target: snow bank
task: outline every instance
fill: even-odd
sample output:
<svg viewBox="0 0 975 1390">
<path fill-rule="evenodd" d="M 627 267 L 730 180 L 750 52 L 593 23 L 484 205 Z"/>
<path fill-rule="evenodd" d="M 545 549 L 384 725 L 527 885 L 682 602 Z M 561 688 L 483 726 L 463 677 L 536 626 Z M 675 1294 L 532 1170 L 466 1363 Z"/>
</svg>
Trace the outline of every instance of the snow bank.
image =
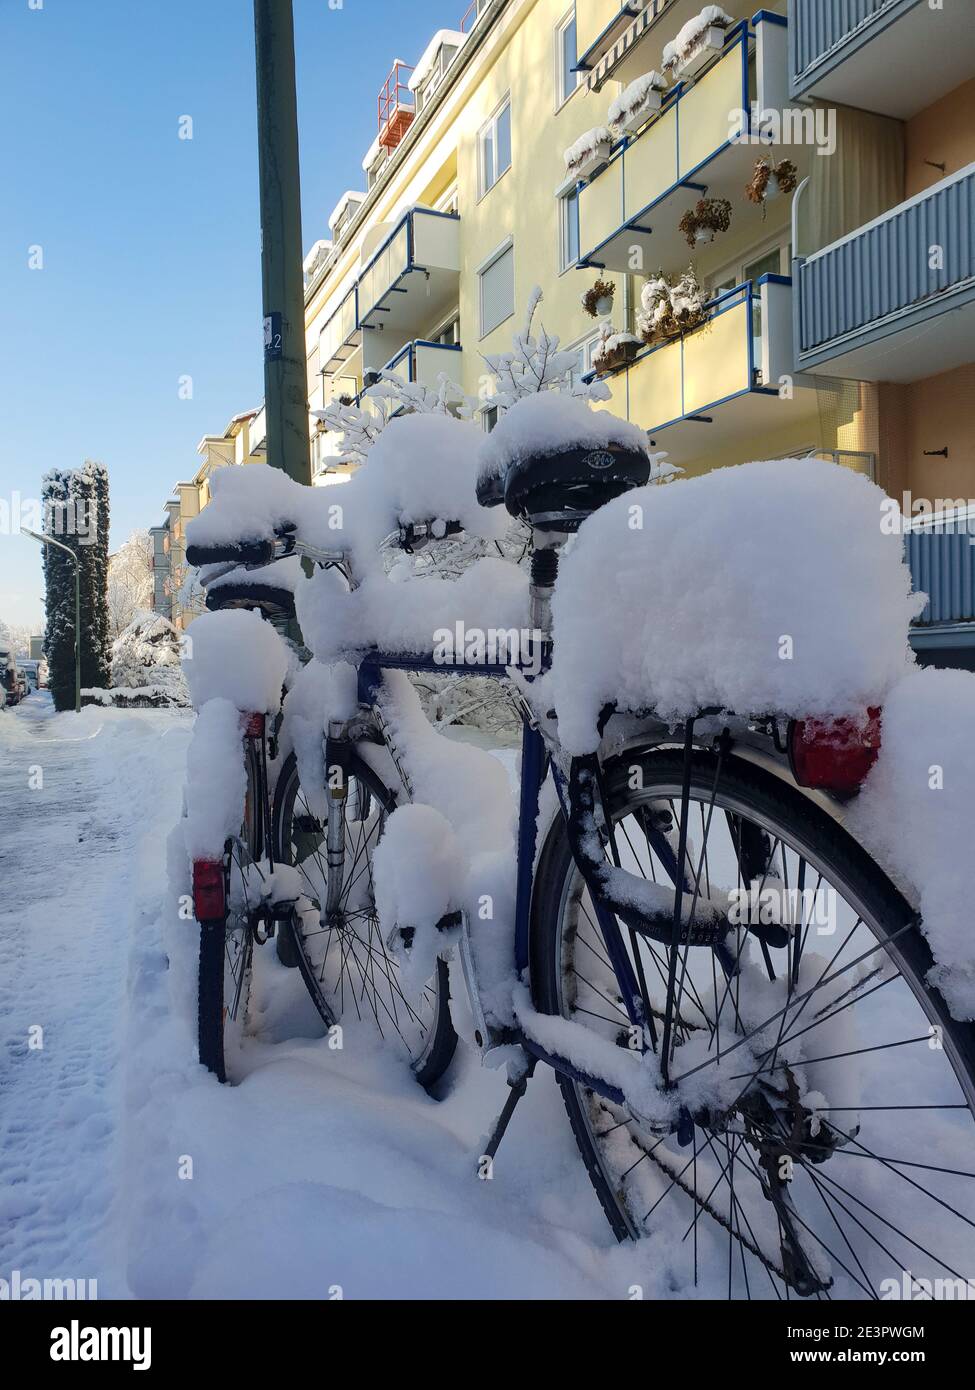
<svg viewBox="0 0 975 1390">
<path fill-rule="evenodd" d="M 384 939 L 389 940 L 401 963 L 404 985 L 418 999 L 437 968 L 437 958 L 451 939 L 435 925 L 446 915 L 463 907 L 463 853 L 448 820 L 432 807 L 416 803 L 399 806 L 388 818 L 374 857 L 375 900 Z M 412 928 L 412 937 L 407 950 L 400 931 Z"/>
<path fill-rule="evenodd" d="M 310 810 L 320 819 L 326 820 L 328 811 L 325 789 L 324 739 L 329 720 L 351 718 L 356 712 L 356 672 L 351 666 L 341 663 L 328 666 L 314 659 L 299 670 L 292 682 L 284 701 L 280 745 L 282 757 L 293 749 L 297 762 L 301 786 Z"/>
<path fill-rule="evenodd" d="M 913 661 L 907 645 L 908 622 L 919 611 L 899 538 L 880 529 L 885 493 L 862 477 L 829 462 L 808 459 L 755 462 L 628 493 L 586 519 L 563 562 L 552 606 L 555 644 L 551 684 L 563 745 L 575 754 L 597 747 L 596 717 L 609 700 L 630 711 L 649 707 L 676 719 L 713 705 L 748 713 L 827 715 L 859 714 L 867 705 L 878 704 Z"/>
<path fill-rule="evenodd" d="M 589 158 L 602 146 L 611 146 L 613 142 L 612 132 L 606 126 L 597 126 L 585 132 L 564 151 L 564 159 L 567 170 L 571 172 L 573 168 L 583 163 Z"/>
<path fill-rule="evenodd" d="M 457 857 L 449 894 L 453 906 L 467 910 L 481 1002 L 486 1014 L 502 1025 L 512 1023 L 512 1013 L 516 806 L 507 773 L 499 760 L 481 749 L 444 738 L 427 723 L 418 698 L 404 672 L 386 672 L 380 702 L 392 741 L 404 760 L 415 801 L 438 812 L 452 830 Z M 434 872 L 439 861 L 435 858 L 429 872 Z"/>
<path fill-rule="evenodd" d="M 936 963 L 930 979 L 945 999 L 954 1018 L 975 1020 L 975 925 L 973 921 L 970 859 L 975 825 L 975 674 L 963 671 L 926 669 L 909 673 L 889 692 L 884 703 L 879 757 L 849 815 L 850 827 L 898 880 L 906 875 L 917 890 L 925 933 Z"/>
<path fill-rule="evenodd" d="M 653 69 L 633 80 L 610 105 L 608 111 L 608 120 L 611 127 L 618 126 L 637 112 L 647 101 L 652 92 L 666 92 L 667 79 Z"/>
<path fill-rule="evenodd" d="M 449 629 L 452 634 L 458 622 L 467 630 L 527 629 L 528 622 L 528 577 L 515 565 L 499 558 L 485 557 L 477 560 L 454 581 L 433 575 L 393 584 L 384 573 L 372 573 L 352 592 L 338 592 L 331 571 L 319 571 L 297 594 L 296 606 L 303 637 L 320 661 L 329 662 L 372 648 L 398 653 L 434 652 L 437 629 Z"/>
<path fill-rule="evenodd" d="M 734 19 L 718 5 L 711 4 L 704 7 L 699 13 L 684 24 L 674 39 L 665 45 L 662 54 L 662 65 L 668 69 L 677 66 L 686 61 L 711 26 L 726 29 L 735 23 Z"/>
<path fill-rule="evenodd" d="M 539 392 L 519 400 L 502 415 L 495 428 L 483 441 L 478 452 L 478 480 L 483 481 L 503 476 L 511 463 L 528 454 L 551 455 L 567 449 L 606 447 L 611 444 L 647 452 L 647 435 L 644 430 L 605 411 L 592 410 L 583 399 L 555 392 Z"/>
<path fill-rule="evenodd" d="M 217 592 L 223 588 L 233 588 L 239 585 L 265 586 L 294 594 L 304 577 L 299 556 L 288 556 L 277 560 L 267 565 L 247 568 L 235 566 L 204 581 L 207 592 Z"/>
<path fill-rule="evenodd" d="M 185 791 L 184 843 L 189 859 L 222 859 L 226 838 L 239 832 L 242 824 L 246 794 L 246 783 L 241 712 L 231 701 L 215 697 L 200 709 L 187 757 L 187 777 Z"/>
<path fill-rule="evenodd" d="M 186 525 L 187 545 L 216 545 L 273 538 L 276 528 L 296 521 L 306 511 L 311 490 L 294 481 L 280 469 L 264 464 L 217 469 L 210 477 L 212 497 L 207 507 Z"/>
<path fill-rule="evenodd" d="M 312 541 L 324 548 L 337 542 L 351 548 L 360 573 L 378 568 L 377 551 L 383 540 L 402 525 L 440 520 L 459 522 L 470 535 L 489 540 L 501 540 L 507 527 L 503 518 L 479 506 L 476 497 L 476 454 L 481 432 L 471 423 L 446 415 L 412 413 L 390 420 L 371 449 L 366 460 L 341 495 L 341 528 L 336 530 L 334 509 L 328 517 L 328 529 Z"/>
<path fill-rule="evenodd" d="M 275 630 L 256 613 L 248 610 L 229 610 L 199 615 L 184 638 L 184 670 L 194 706 L 199 709 L 213 699 L 227 700 L 239 710 L 251 713 L 275 713 L 280 705 L 282 687 L 290 662 L 290 652 Z"/>
</svg>

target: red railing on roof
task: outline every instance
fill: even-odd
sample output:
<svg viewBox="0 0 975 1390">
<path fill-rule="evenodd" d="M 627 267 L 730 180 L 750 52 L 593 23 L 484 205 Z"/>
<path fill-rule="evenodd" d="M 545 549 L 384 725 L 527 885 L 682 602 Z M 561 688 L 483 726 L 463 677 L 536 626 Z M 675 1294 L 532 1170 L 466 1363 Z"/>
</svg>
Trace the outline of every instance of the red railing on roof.
<svg viewBox="0 0 975 1390">
<path fill-rule="evenodd" d="M 472 0 L 460 22 L 459 28 L 461 32 L 466 33 L 472 28 L 480 12 L 483 7 L 479 0 Z"/>
<path fill-rule="evenodd" d="M 397 59 L 379 95 L 378 104 L 379 128 L 379 143 L 389 151 L 397 147 L 415 117 L 415 98 L 408 86 L 408 79 L 414 68 Z"/>
</svg>

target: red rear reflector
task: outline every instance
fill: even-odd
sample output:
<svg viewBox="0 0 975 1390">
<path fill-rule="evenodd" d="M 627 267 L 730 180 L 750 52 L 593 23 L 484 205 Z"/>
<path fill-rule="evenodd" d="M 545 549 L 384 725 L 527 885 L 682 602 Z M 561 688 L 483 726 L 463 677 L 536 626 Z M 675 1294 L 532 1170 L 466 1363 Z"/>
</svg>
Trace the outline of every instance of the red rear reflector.
<svg viewBox="0 0 975 1390">
<path fill-rule="evenodd" d="M 224 871 L 222 861 L 194 861 L 193 868 L 193 896 L 195 916 L 200 921 L 215 920 L 225 917 L 225 907 Z"/>
<path fill-rule="evenodd" d="M 252 738 L 263 738 L 265 733 L 265 714 L 248 714 L 246 718 L 244 730 L 245 737 Z"/>
<path fill-rule="evenodd" d="M 878 706 L 867 709 L 867 720 L 862 726 L 844 717 L 830 721 L 810 720 L 795 720 L 790 724 L 788 741 L 790 764 L 797 783 L 804 787 L 828 789 L 839 792 L 853 792 L 860 787 L 877 758 L 881 741 L 881 711 Z"/>
</svg>

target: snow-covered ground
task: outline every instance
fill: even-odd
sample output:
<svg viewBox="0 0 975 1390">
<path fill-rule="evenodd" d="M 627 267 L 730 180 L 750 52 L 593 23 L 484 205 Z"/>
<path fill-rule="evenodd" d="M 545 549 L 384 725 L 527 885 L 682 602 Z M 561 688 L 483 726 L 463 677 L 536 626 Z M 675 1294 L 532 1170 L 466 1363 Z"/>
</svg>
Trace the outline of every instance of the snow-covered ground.
<svg viewBox="0 0 975 1390">
<path fill-rule="evenodd" d="M 100 1297 L 315 1297 L 526 1298 L 627 1298 L 634 1283 L 649 1297 L 672 1289 L 664 1250 L 616 1246 L 590 1188 L 551 1073 L 539 1072 L 512 1123 L 489 1182 L 476 1177 L 477 1160 L 505 1093 L 504 1079 L 461 1054 L 436 1102 L 419 1089 L 409 1072 L 366 1031 L 346 1026 L 343 1051 L 330 1050 L 297 973 L 282 969 L 269 949 L 259 953 L 256 987 L 260 1033 L 246 1080 L 236 1088 L 222 1087 L 198 1065 L 189 1011 L 195 923 L 173 920 L 167 905 L 166 839 L 179 817 L 191 714 L 93 709 L 57 717 L 41 694 L 0 717 L 0 874 L 5 909 L 0 928 L 0 1276 L 97 1278 Z"/>
</svg>

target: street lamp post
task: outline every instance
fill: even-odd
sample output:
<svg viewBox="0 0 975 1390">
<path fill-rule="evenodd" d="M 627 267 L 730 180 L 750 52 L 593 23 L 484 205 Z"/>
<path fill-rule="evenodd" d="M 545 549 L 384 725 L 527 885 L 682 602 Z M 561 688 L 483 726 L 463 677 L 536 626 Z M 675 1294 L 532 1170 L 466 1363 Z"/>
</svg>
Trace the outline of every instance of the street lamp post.
<svg viewBox="0 0 975 1390">
<path fill-rule="evenodd" d="M 81 656 L 80 633 L 80 556 L 74 549 L 46 535 L 21 527 L 21 532 L 42 544 L 57 548 L 69 555 L 74 563 L 75 583 L 75 617 L 74 636 L 75 658 L 75 710 L 80 713 L 81 705 Z"/>
</svg>

